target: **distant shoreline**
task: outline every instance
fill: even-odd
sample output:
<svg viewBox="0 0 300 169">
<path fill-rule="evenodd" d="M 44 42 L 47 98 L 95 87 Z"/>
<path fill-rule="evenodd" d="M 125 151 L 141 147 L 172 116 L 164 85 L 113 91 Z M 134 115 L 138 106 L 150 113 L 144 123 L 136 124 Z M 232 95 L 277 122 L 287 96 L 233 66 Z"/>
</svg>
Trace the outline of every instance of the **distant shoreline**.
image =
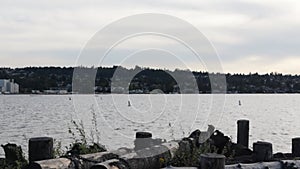
<svg viewBox="0 0 300 169">
<path fill-rule="evenodd" d="M 119 86 L 113 92 L 125 92 L 129 89 L 133 93 L 139 94 L 142 93 L 149 93 L 154 90 L 160 90 L 166 93 L 192 92 L 198 89 L 205 94 L 209 94 L 213 90 L 227 91 L 227 94 L 245 93 L 248 94 L 257 94 L 296 93 L 300 93 L 300 75 L 286 75 L 279 73 L 260 74 L 256 73 L 243 74 L 215 73 L 211 73 L 203 71 L 195 71 L 181 70 L 177 69 L 173 71 L 161 69 L 155 69 L 138 67 L 138 66 L 133 69 L 128 69 L 116 66 L 110 67 L 89 68 L 81 67 L 82 71 L 92 72 L 97 73 L 91 77 L 87 77 L 93 79 L 91 84 L 87 84 L 80 92 L 84 92 L 111 93 L 112 87 L 116 87 L 116 83 L 112 86 L 112 81 L 117 80 Z M 73 86 L 74 84 L 73 78 L 74 68 L 46 67 L 28 67 L 26 68 L 18 68 L 14 69 L 6 68 L 0 68 L 0 79 L 12 79 L 15 83 L 19 84 L 19 93 L 28 94 L 34 93 L 41 94 L 47 93 L 54 94 L 58 93 L 65 94 L 74 90 Z M 210 76 L 220 76 L 226 80 L 226 84 L 211 84 Z M 116 71 L 123 70 L 124 76 L 120 76 L 118 79 L 114 79 Z M 130 81 L 126 80 L 127 73 L 128 75 L 135 74 Z M 180 81 L 184 81 L 184 84 L 180 84 L 175 77 L 179 77 Z M 82 81 L 87 81 L 83 77 Z M 93 87 L 95 89 L 89 89 L 89 87 Z M 197 85 L 193 85 L 196 81 Z"/>
</svg>

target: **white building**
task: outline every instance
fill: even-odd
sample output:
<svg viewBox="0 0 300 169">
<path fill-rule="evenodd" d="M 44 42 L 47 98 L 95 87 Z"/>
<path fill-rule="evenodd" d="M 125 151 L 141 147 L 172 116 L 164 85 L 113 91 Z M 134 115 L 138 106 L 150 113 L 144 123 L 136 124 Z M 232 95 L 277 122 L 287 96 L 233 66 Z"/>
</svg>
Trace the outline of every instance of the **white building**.
<svg viewBox="0 0 300 169">
<path fill-rule="evenodd" d="M 0 93 L 4 93 L 15 94 L 19 93 L 19 85 L 16 83 L 14 83 L 14 80 L 2 79 L 0 79 Z"/>
<path fill-rule="evenodd" d="M 7 85 L 9 82 L 9 80 L 1 79 L 0 80 L 0 93 L 2 93 L 6 92 L 7 88 L 8 88 Z"/>
</svg>

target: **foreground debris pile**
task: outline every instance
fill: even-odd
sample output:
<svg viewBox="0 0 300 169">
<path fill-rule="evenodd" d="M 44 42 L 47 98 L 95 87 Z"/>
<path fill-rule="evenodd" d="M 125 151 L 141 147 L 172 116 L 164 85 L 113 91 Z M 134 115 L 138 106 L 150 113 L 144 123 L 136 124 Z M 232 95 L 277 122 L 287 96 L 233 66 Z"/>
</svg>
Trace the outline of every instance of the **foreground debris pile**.
<svg viewBox="0 0 300 169">
<path fill-rule="evenodd" d="M 80 144 L 76 144 L 66 155 L 53 159 L 53 139 L 48 137 L 34 138 L 30 139 L 29 150 L 29 163 L 24 159 L 21 148 L 13 144 L 8 144 L 2 147 L 5 149 L 6 159 L 0 159 L 0 168 L 3 169 L 92 169 L 158 169 L 163 168 L 186 167 L 206 169 L 236 169 L 240 168 L 247 169 L 274 169 L 295 169 L 300 167 L 300 162 L 295 160 L 298 156 L 300 149 L 297 149 L 299 142 L 299 138 L 293 138 L 293 153 L 286 154 L 280 153 L 273 154 L 272 144 L 267 142 L 257 142 L 253 143 L 253 150 L 248 148 L 249 140 L 249 121 L 243 120 L 238 122 L 238 143 L 233 143 L 231 139 L 218 130 L 215 130 L 213 126 L 209 126 L 207 131 L 203 132 L 196 130 L 188 137 L 178 140 L 167 142 L 160 139 L 153 139 L 151 133 L 145 132 L 136 132 L 135 149 L 121 148 L 115 151 L 107 151 L 96 145 L 89 146 L 93 151 L 86 151 Z"/>
</svg>

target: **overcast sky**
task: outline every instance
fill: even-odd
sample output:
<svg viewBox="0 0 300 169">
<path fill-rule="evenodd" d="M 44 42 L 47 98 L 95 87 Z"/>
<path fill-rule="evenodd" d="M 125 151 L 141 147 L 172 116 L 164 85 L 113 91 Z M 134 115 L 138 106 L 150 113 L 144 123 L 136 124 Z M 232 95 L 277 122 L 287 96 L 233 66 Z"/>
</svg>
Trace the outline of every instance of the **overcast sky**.
<svg viewBox="0 0 300 169">
<path fill-rule="evenodd" d="M 40 66 L 74 66 L 80 51 L 91 37 L 104 26 L 123 17 L 143 13 L 158 13 L 171 15 L 182 19 L 192 24 L 198 29 L 209 39 L 216 49 L 222 62 L 224 72 L 239 72 L 243 73 L 256 72 L 262 73 L 271 72 L 281 72 L 287 74 L 300 74 L 300 0 L 271 0 L 267 1 L 257 0 L 208 0 L 185 0 L 181 1 L 177 0 L 122 0 L 118 1 L 110 0 L 105 1 L 75 0 L 0 0 L 0 66 L 11 67 Z M 171 66 L 176 67 L 175 61 Z"/>
</svg>

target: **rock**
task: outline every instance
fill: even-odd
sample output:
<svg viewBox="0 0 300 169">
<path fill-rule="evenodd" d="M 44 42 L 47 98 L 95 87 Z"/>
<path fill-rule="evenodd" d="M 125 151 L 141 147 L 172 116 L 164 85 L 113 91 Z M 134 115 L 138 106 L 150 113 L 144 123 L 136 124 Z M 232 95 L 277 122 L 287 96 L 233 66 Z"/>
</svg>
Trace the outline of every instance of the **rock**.
<svg viewBox="0 0 300 169">
<path fill-rule="evenodd" d="M 249 156 L 253 154 L 253 151 L 246 147 L 242 145 L 238 144 L 232 143 L 231 148 L 232 152 L 234 152 L 234 157 L 245 156 Z"/>
<path fill-rule="evenodd" d="M 197 129 L 198 130 L 193 131 L 188 138 L 190 138 L 194 140 L 195 141 L 194 145 L 195 143 L 195 146 L 199 147 L 200 145 L 200 141 L 199 141 L 201 134 L 204 134 L 202 133 L 201 132 L 201 131 Z"/>
<path fill-rule="evenodd" d="M 208 125 L 208 127 L 207 131 L 203 132 L 201 132 L 199 138 L 198 142 L 201 144 L 204 143 L 209 139 L 210 139 L 210 138 L 214 132 L 215 131 L 215 127 L 211 125 Z"/>
<path fill-rule="evenodd" d="M 188 138 L 190 138 L 199 139 L 201 132 L 198 128 L 197 130 L 193 131 Z"/>
<path fill-rule="evenodd" d="M 230 143 L 230 139 L 229 137 L 224 135 L 223 133 L 218 130 L 216 130 L 211 136 L 212 144 L 217 148 L 217 152 L 218 154 L 222 154 L 223 151 L 225 146 L 228 145 L 229 141 Z"/>
<path fill-rule="evenodd" d="M 276 158 L 279 159 L 286 159 L 287 158 L 286 155 L 280 152 L 277 153 L 272 156 L 276 159 Z"/>
</svg>

